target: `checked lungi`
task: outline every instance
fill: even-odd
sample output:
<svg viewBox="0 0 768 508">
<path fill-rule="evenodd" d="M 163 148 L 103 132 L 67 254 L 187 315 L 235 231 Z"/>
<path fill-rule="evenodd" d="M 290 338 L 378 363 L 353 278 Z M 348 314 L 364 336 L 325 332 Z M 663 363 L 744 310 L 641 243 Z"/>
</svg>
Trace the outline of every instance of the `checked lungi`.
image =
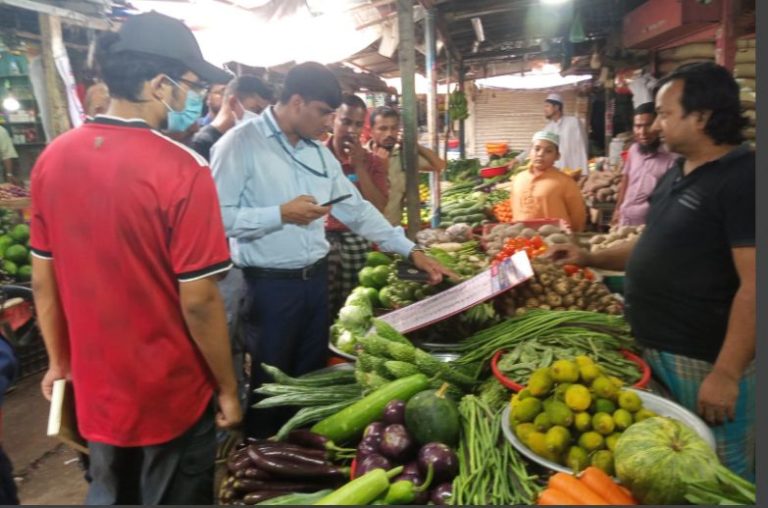
<svg viewBox="0 0 768 508">
<path fill-rule="evenodd" d="M 347 297 L 358 284 L 358 272 L 365 266 L 367 253 L 371 251 L 371 243 L 364 238 L 351 232 L 326 231 L 326 238 L 330 245 L 328 260 L 329 292 L 329 304 L 330 322 L 334 322 Z"/>
<path fill-rule="evenodd" d="M 756 369 L 754 361 L 745 371 L 739 385 L 739 394 L 735 409 L 735 419 L 718 426 L 710 426 L 716 439 L 718 456 L 721 462 L 732 471 L 750 481 L 754 482 L 755 462 L 755 433 L 756 415 L 755 411 Z M 705 361 L 648 348 L 643 351 L 643 358 L 649 363 L 655 377 L 664 384 L 676 401 L 698 415 L 698 394 L 702 383 L 713 368 L 713 364 Z"/>
</svg>

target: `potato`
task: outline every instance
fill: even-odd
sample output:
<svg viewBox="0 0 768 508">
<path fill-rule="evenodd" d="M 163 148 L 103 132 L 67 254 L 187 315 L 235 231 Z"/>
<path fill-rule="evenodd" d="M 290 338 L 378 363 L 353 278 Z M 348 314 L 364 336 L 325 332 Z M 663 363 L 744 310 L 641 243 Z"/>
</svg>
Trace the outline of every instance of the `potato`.
<svg viewBox="0 0 768 508">
<path fill-rule="evenodd" d="M 528 298 L 525 302 L 525 306 L 529 308 L 537 308 L 542 303 L 536 298 Z"/>
<path fill-rule="evenodd" d="M 561 233 L 561 229 L 559 227 L 549 224 L 547 224 L 542 226 L 538 229 L 538 233 L 543 236 L 547 236 L 552 234 Z"/>
<path fill-rule="evenodd" d="M 549 244 L 565 244 L 570 242 L 569 237 L 561 233 L 550 234 L 550 235 L 546 237 L 545 241 Z"/>
<path fill-rule="evenodd" d="M 560 307 L 562 304 L 562 298 L 559 294 L 555 293 L 548 293 L 546 296 L 546 303 L 552 307 Z"/>
</svg>

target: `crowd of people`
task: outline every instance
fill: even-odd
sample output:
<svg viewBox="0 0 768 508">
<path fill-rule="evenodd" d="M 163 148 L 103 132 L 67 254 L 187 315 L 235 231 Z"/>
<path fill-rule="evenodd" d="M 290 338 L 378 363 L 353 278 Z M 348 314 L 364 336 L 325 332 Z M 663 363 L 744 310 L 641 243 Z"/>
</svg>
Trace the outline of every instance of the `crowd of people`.
<svg viewBox="0 0 768 508">
<path fill-rule="evenodd" d="M 83 126 L 61 135 L 47 147 L 32 170 L 31 242 L 35 304 L 50 363 L 41 387 L 49 400 L 53 381 L 64 378 L 74 382 L 80 431 L 89 444 L 88 504 L 212 504 L 216 430 L 242 427 L 247 437 L 270 437 L 291 414 L 251 408 L 258 396 L 248 389 L 265 382 L 262 361 L 297 376 L 326 366 L 329 322 L 357 282 L 356 275 L 372 245 L 407 258 L 435 284 L 455 275 L 408 239 L 400 225 L 406 188 L 397 109 L 380 107 L 370 114 L 371 139 L 364 143 L 360 136 L 369 110 L 358 96 L 343 93 L 335 75 L 323 65 L 307 62 L 291 68 L 279 93 L 254 75 L 236 77 L 206 62 L 192 33 L 181 22 L 153 12 L 128 18 L 119 31 L 100 39 L 96 57 L 105 89 L 92 100 L 101 109 Z M 680 69 L 660 82 L 655 102 L 635 109 L 635 144 L 630 149 L 616 213 L 618 225 L 648 224 L 639 241 L 591 255 L 570 245 L 554 248 L 549 256 L 561 262 L 626 271 L 626 313 L 646 359 L 679 402 L 703 415 L 716 432 L 720 457 L 736 472 L 750 478 L 754 471 L 755 337 L 754 152 L 741 145 L 738 86 L 723 67 L 703 64 Z M 562 97 L 551 95 L 544 106 L 551 124 L 533 136 L 529 167 L 514 178 L 510 198 L 515 219 L 562 217 L 578 232 L 586 226 L 586 209 L 575 179 L 558 170 L 558 161 L 587 170 L 581 127 L 562 116 Z M 446 165 L 434 152 L 419 146 L 418 170 L 440 172 Z M 243 353 L 251 357 L 250 379 L 244 379 Z"/>
</svg>

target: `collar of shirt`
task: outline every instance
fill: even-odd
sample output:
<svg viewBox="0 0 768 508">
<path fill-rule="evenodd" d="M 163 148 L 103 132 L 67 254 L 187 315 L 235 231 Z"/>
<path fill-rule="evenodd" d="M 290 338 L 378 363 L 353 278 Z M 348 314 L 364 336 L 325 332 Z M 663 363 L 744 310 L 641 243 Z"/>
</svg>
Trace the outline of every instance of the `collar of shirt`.
<svg viewBox="0 0 768 508">
<path fill-rule="evenodd" d="M 531 166 L 527 171 L 531 179 L 535 180 L 536 179 L 542 178 L 558 172 L 554 167 L 547 168 L 542 172 L 535 172 Z"/>
<path fill-rule="evenodd" d="M 281 138 L 284 145 L 297 151 L 301 150 L 308 147 L 313 148 L 317 148 L 320 144 L 308 138 L 300 137 L 298 142 L 294 147 L 290 142 L 285 134 L 281 129 L 274 113 L 274 106 L 270 106 L 259 117 L 260 121 L 256 122 L 265 137 L 270 138 Z"/>
<path fill-rule="evenodd" d="M 649 153 L 643 153 L 640 148 L 640 144 L 636 142 L 633 146 L 638 155 L 645 160 L 654 159 L 653 158 L 675 156 L 663 147 L 663 146 L 658 148 L 657 151 Z"/>
<path fill-rule="evenodd" d="M 131 127 L 149 129 L 153 128 L 144 120 L 140 118 L 132 118 L 128 119 L 120 117 L 105 114 L 103 115 L 97 115 L 86 120 L 86 123 L 90 123 L 106 125 L 112 125 L 124 127 Z"/>
<path fill-rule="evenodd" d="M 676 175 L 673 183 L 676 185 L 688 184 L 696 179 L 702 174 L 702 170 L 707 170 L 708 168 L 722 166 L 727 164 L 736 159 L 746 155 L 751 151 L 751 147 L 745 143 L 735 148 L 721 157 L 703 164 L 687 175 L 684 174 L 685 157 L 679 157 L 676 161 L 674 168 Z"/>
</svg>

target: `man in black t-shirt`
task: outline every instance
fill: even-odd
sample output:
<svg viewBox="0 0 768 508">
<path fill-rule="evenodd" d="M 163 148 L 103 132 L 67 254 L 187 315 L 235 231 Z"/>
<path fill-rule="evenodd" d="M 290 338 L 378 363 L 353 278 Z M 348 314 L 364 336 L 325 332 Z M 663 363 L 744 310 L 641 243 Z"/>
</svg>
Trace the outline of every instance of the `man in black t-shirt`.
<svg viewBox="0 0 768 508">
<path fill-rule="evenodd" d="M 741 114 L 738 86 L 726 69 L 710 62 L 682 66 L 659 82 L 655 101 L 658 117 L 654 124 L 670 151 L 683 155 L 661 179 L 651 196 L 646 229 L 638 239 L 609 250 L 587 253 L 573 246 L 556 247 L 549 256 L 563 262 L 626 271 L 625 293 L 627 318 L 651 368 L 681 404 L 698 413 L 709 423 L 716 437 L 719 457 L 727 467 L 748 479 L 754 480 L 755 410 L 755 153 L 743 144 L 741 129 L 747 124 Z"/>
</svg>

